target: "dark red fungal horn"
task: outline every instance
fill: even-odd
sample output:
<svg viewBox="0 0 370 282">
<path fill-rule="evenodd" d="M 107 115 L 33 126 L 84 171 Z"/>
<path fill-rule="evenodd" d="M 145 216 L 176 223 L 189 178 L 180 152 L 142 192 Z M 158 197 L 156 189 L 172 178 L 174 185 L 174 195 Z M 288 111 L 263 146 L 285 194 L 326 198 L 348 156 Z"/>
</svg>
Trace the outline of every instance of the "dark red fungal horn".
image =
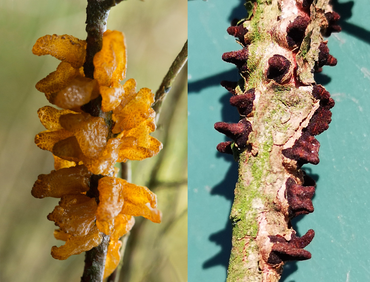
<svg viewBox="0 0 370 282">
<path fill-rule="evenodd" d="M 305 35 L 305 31 L 310 21 L 309 17 L 298 16 L 294 21 L 289 24 L 286 30 L 287 34 L 286 39 L 289 47 L 300 46 L 302 42 Z"/>
<path fill-rule="evenodd" d="M 252 130 L 252 127 L 250 122 L 244 119 L 243 119 L 236 123 L 217 122 L 214 126 L 216 130 L 224 134 L 235 141 L 235 143 L 239 149 L 246 149 L 249 134 Z"/>
<path fill-rule="evenodd" d="M 268 61 L 269 67 L 267 71 L 267 78 L 275 80 L 278 83 L 282 83 L 282 80 L 289 70 L 291 63 L 288 59 L 281 55 L 275 54 Z"/>
<path fill-rule="evenodd" d="M 328 129 L 331 119 L 332 114 L 330 110 L 335 104 L 334 100 L 331 98 L 329 92 L 324 89 L 321 85 L 314 85 L 313 90 L 313 95 L 316 99 L 320 99 L 320 105 L 310 120 L 308 125 L 306 129 L 310 134 L 314 136 L 319 134 Z"/>
<path fill-rule="evenodd" d="M 278 235 L 276 236 L 269 236 L 270 242 L 274 243 L 273 245 L 267 262 L 272 265 L 280 264 L 282 262 L 293 260 L 305 260 L 311 258 L 311 253 L 303 249 L 305 247 L 311 242 L 314 236 L 314 232 L 311 228 L 304 236 L 300 237 L 296 236 L 295 232 L 292 233 L 290 241 L 284 240 L 286 239 Z"/>
<path fill-rule="evenodd" d="M 305 186 L 299 185 L 295 182 L 293 178 L 288 178 L 286 182 L 286 198 L 288 202 L 289 206 L 289 216 L 292 218 L 299 215 L 304 214 L 313 213 L 314 209 L 311 198 L 314 196 L 315 190 L 315 186 Z"/>
<path fill-rule="evenodd" d="M 312 95 L 317 99 L 323 100 L 324 99 L 328 99 L 330 98 L 330 94 L 322 85 L 316 84 L 312 86 L 314 87 L 313 88 Z"/>
<path fill-rule="evenodd" d="M 235 88 L 236 88 L 238 84 L 237 82 L 227 81 L 221 81 L 221 86 L 222 86 L 227 90 L 234 95 L 236 95 L 236 93 Z"/>
<path fill-rule="evenodd" d="M 340 17 L 340 16 L 338 13 L 334 12 L 328 12 L 324 14 L 327 20 L 329 25 L 325 31 L 324 34 L 326 36 L 330 36 L 332 32 L 339 32 L 341 31 L 341 27 L 339 26 L 337 22 L 339 21 Z"/>
<path fill-rule="evenodd" d="M 227 52 L 222 55 L 222 59 L 227 62 L 235 64 L 238 68 L 240 72 L 245 72 L 249 69 L 247 69 L 248 49 L 246 47 L 242 49 L 237 51 L 235 51 Z"/>
<path fill-rule="evenodd" d="M 233 154 L 231 146 L 233 142 L 231 141 L 225 141 L 227 142 L 222 142 L 217 145 L 217 147 L 216 147 L 219 152 L 229 154 Z"/>
<path fill-rule="evenodd" d="M 333 56 L 329 54 L 329 48 L 328 48 L 326 43 L 322 42 L 319 47 L 319 60 L 316 62 L 315 69 L 318 70 L 323 66 L 325 65 L 334 66 L 337 64 L 337 59 L 333 57 Z"/>
<path fill-rule="evenodd" d="M 244 28 L 242 24 L 234 26 L 230 26 L 227 30 L 228 33 L 233 36 L 237 38 L 238 38 L 241 43 L 245 44 L 244 35 L 249 31 L 245 28 Z"/>
<path fill-rule="evenodd" d="M 308 131 L 304 131 L 299 139 L 296 140 L 292 148 L 284 149 L 281 153 L 286 157 L 297 161 L 299 167 L 306 163 L 317 164 L 319 163 L 319 158 L 318 153 L 320 145 L 316 138 L 310 135 Z"/>
<path fill-rule="evenodd" d="M 238 111 L 241 116 L 246 116 L 252 112 L 253 108 L 253 102 L 255 98 L 255 89 L 253 88 L 249 90 L 244 94 L 233 96 L 230 99 L 230 104 L 233 106 L 237 107 Z"/>
<path fill-rule="evenodd" d="M 331 118 L 332 114 L 330 110 L 324 106 L 324 107 L 320 106 L 316 111 L 312 117 L 307 127 L 308 132 L 313 136 L 318 135 L 329 128 L 329 125 L 331 121 Z"/>
</svg>

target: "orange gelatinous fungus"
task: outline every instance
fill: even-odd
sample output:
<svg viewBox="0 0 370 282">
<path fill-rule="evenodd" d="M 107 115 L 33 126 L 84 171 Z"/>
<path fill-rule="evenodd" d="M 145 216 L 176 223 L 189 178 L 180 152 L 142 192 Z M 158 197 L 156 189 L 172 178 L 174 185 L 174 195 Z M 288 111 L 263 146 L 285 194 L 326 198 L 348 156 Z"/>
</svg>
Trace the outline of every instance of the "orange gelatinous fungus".
<svg viewBox="0 0 370 282">
<path fill-rule="evenodd" d="M 62 127 L 69 131 L 73 133 L 77 140 L 80 148 L 84 155 L 89 158 L 93 158 L 98 157 L 107 144 L 108 127 L 105 122 L 103 118 L 99 117 L 94 117 L 86 113 L 79 114 L 68 114 L 61 116 L 59 120 Z"/>
<path fill-rule="evenodd" d="M 95 199 L 81 194 L 63 195 L 58 206 L 56 206 L 52 213 L 49 214 L 47 218 L 51 221 L 55 221 L 55 225 L 59 226 L 61 230 L 65 232 L 74 236 L 83 236 L 87 235 L 95 224 L 97 205 Z"/>
<path fill-rule="evenodd" d="M 116 123 L 112 131 L 114 133 L 119 133 L 125 130 L 129 130 L 138 126 L 144 121 L 148 119 L 154 119 L 155 113 L 151 106 L 154 101 L 154 95 L 149 88 L 142 88 L 137 94 L 126 106 L 119 111 L 113 111 L 113 118 Z"/>
<path fill-rule="evenodd" d="M 150 120 L 146 120 L 137 127 L 123 133 L 118 136 L 125 136 L 123 138 L 136 137 L 136 144 L 133 146 L 124 144 L 121 148 L 118 161 L 124 161 L 125 159 L 134 160 L 140 160 L 154 156 L 161 150 L 163 146 L 162 143 L 155 138 L 149 135 L 149 133 L 154 131 L 155 127 L 154 121 Z"/>
<path fill-rule="evenodd" d="M 144 147 L 135 146 L 131 147 L 126 147 L 122 146 L 120 151 L 119 154 L 118 162 L 125 162 L 128 160 L 141 160 L 155 156 L 162 148 L 163 147 L 162 143 L 153 137 L 149 136 L 150 140 L 150 144 L 148 148 Z"/>
<path fill-rule="evenodd" d="M 76 163 L 80 162 L 83 157 L 83 154 L 80 148 L 77 140 L 75 136 L 71 136 L 58 142 L 53 146 L 52 153 L 56 156 L 65 160 L 72 161 L 76 162 Z"/>
<path fill-rule="evenodd" d="M 47 217 L 59 227 L 54 233 L 56 239 L 66 241 L 62 247 L 52 247 L 52 257 L 63 260 L 73 255 L 88 251 L 100 244 L 104 234 L 111 235 L 106 260 L 104 277 L 110 275 L 119 264 L 121 243 L 118 239 L 130 231 L 135 222 L 134 216 L 142 216 L 156 223 L 161 222 L 161 213 L 157 208 L 157 197 L 148 188 L 136 185 L 115 177 L 118 173 L 115 167 L 116 161 L 139 160 L 156 155 L 162 147 L 161 143 L 149 134 L 155 130 L 155 113 L 151 106 L 154 101 L 154 95 L 149 89 L 144 88 L 136 92 L 136 81 L 130 78 L 122 86 L 120 82 L 126 77 L 126 49 L 124 36 L 121 32 L 108 30 L 104 33 L 102 49 L 94 57 L 94 79 L 85 78 L 82 67 L 86 56 L 86 42 L 69 35 L 47 35 L 38 39 L 33 48 L 33 53 L 40 56 L 49 54 L 62 61 L 56 70 L 37 83 L 36 88 L 45 94 L 48 101 L 65 110 L 60 110 L 47 106 L 38 110 L 39 119 L 47 130 L 36 135 L 35 142 L 39 148 L 53 152 L 55 170 L 39 176 L 32 189 L 32 195 L 37 198 L 52 197 L 61 198 L 59 204 Z M 102 96 L 101 109 L 104 113 L 112 111 L 110 120 L 88 114 L 81 107 L 100 95 Z M 99 200 L 86 195 L 90 188 L 90 180 L 92 175 L 103 175 L 98 184 Z"/>
<path fill-rule="evenodd" d="M 125 91 L 124 86 L 118 83 L 114 83 L 113 86 L 114 87 L 100 86 L 100 93 L 102 97 L 102 111 L 106 112 L 114 110 L 120 103 L 122 99 L 125 94 Z"/>
<path fill-rule="evenodd" d="M 70 114 L 76 113 L 70 110 L 59 110 L 50 106 L 45 106 L 41 108 L 37 111 L 39 118 L 44 127 L 49 130 L 59 130 L 64 128 L 60 125 L 59 119 L 61 115 Z"/>
<path fill-rule="evenodd" d="M 54 155 L 53 154 L 54 162 L 54 169 L 57 170 L 64 168 L 67 168 L 76 166 L 76 162 L 70 161 L 65 160 L 58 157 Z"/>
<path fill-rule="evenodd" d="M 122 242 L 117 240 L 117 241 L 110 240 L 108 247 L 105 265 L 103 279 L 107 278 L 117 267 L 120 261 L 121 257 L 120 252 L 120 248 L 122 244 Z"/>
<path fill-rule="evenodd" d="M 65 241 L 67 241 L 72 235 L 65 232 L 60 229 L 56 229 L 55 231 L 54 229 L 54 235 L 55 239 Z"/>
<path fill-rule="evenodd" d="M 119 151 L 122 144 L 122 140 L 117 138 L 112 138 L 108 140 L 106 147 L 101 151 L 98 157 L 94 158 L 90 158 L 84 157 L 82 159 L 83 162 L 92 173 L 95 174 L 109 175 L 110 173 L 114 172 L 114 166 L 118 159 L 119 155 Z"/>
<path fill-rule="evenodd" d="M 154 131 L 156 126 L 155 125 L 154 120 L 150 119 L 146 119 L 148 120 L 145 120 L 136 127 L 129 130 L 123 132 L 123 136 L 128 137 L 135 137 L 137 140 L 137 144 L 138 146 L 148 148 L 150 145 L 150 138 L 151 136 L 149 134 Z"/>
<path fill-rule="evenodd" d="M 80 73 L 79 69 L 73 68 L 70 63 L 65 62 L 61 62 L 58 66 L 56 70 L 41 80 L 36 84 L 36 89 L 41 92 L 45 93 L 47 99 L 50 101 L 52 94 L 56 93 L 66 87 L 69 81 L 75 77 Z"/>
<path fill-rule="evenodd" d="M 93 59 L 94 69 L 94 77 L 98 82 L 100 86 L 113 86 L 113 82 L 119 82 L 125 78 L 126 74 L 126 68 L 127 64 L 126 59 L 126 49 L 124 36 L 121 32 L 114 30 L 106 30 L 103 35 L 103 40 L 102 49 L 95 55 Z"/>
<path fill-rule="evenodd" d="M 86 52 L 86 41 L 77 38 L 70 35 L 46 35 L 38 39 L 32 49 L 33 54 L 40 56 L 43 55 L 51 55 L 60 60 L 66 62 L 70 63 L 74 68 L 79 68 L 83 66 L 85 60 Z"/>
<path fill-rule="evenodd" d="M 123 214 L 135 216 L 142 216 L 156 223 L 161 223 L 161 212 L 156 208 L 157 204 L 157 199 L 156 195 L 147 188 L 143 186 L 139 186 L 128 182 L 122 179 L 117 179 L 122 183 L 124 187 L 123 189 L 124 203 L 123 207 L 120 213 Z"/>
<path fill-rule="evenodd" d="M 51 131 L 49 130 L 38 133 L 35 137 L 35 143 L 40 149 L 47 150 L 51 152 L 53 151 L 53 149 L 54 145 L 60 141 L 70 137 L 74 134 L 66 130 L 62 129 L 61 130 Z"/>
<path fill-rule="evenodd" d="M 102 111 L 106 112 L 114 110 L 115 113 L 118 113 L 137 95 L 136 90 L 136 82 L 134 79 L 130 79 L 125 82 L 123 86 L 117 82 L 113 82 L 113 87 L 100 86 L 100 92 L 102 96 Z"/>
<path fill-rule="evenodd" d="M 133 98 L 137 95 L 136 88 L 136 83 L 135 79 L 129 79 L 124 83 L 123 88 L 124 86 L 124 95 L 121 100 L 119 105 L 114 109 L 114 113 L 119 113 Z"/>
<path fill-rule="evenodd" d="M 102 239 L 102 233 L 98 230 L 96 226 L 93 226 L 88 234 L 83 236 L 69 236 L 65 244 L 59 247 L 53 246 L 51 251 L 51 255 L 56 259 L 63 260 L 67 259 L 69 256 L 79 254 L 83 252 L 88 251 L 97 246 L 101 243 Z M 64 238 L 68 236 L 62 237 Z"/>
<path fill-rule="evenodd" d="M 31 193 L 34 197 L 38 198 L 51 197 L 60 198 L 65 195 L 72 194 L 80 194 L 89 190 L 90 178 L 92 174 L 88 171 L 86 167 L 82 165 L 77 166 L 68 168 L 64 168 L 59 170 L 53 171 L 49 174 L 42 174 L 38 176 L 38 180 L 36 181 L 32 189 Z"/>
<path fill-rule="evenodd" d="M 87 103 L 91 100 L 97 98 L 99 95 L 99 91 L 97 81 L 80 75 L 79 75 L 69 80 L 65 87 L 58 92 L 50 96 L 49 102 L 61 108 L 66 109 L 77 109 L 81 106 Z"/>
<path fill-rule="evenodd" d="M 114 231 L 111 236 L 111 240 L 119 240 L 122 236 L 126 234 L 131 230 L 135 223 L 135 219 L 133 216 L 119 213 L 121 214 L 118 214 L 114 221 Z"/>
<path fill-rule="evenodd" d="M 99 203 L 96 215 L 98 228 L 107 235 L 111 235 L 114 225 L 114 220 L 122 209 L 124 203 L 123 192 L 123 186 L 121 182 L 117 178 L 113 177 L 104 177 L 99 180 L 98 184 L 99 196 Z M 101 223 L 102 229 L 99 226 Z"/>
</svg>

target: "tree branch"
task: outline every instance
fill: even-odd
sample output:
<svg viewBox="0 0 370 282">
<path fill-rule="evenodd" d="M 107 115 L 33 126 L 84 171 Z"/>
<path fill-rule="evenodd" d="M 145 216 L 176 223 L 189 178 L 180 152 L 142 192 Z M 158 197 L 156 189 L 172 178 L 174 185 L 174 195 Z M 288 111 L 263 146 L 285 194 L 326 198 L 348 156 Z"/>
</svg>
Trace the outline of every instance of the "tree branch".
<svg viewBox="0 0 370 282">
<path fill-rule="evenodd" d="M 155 95 L 155 101 L 152 106 L 152 107 L 155 111 L 157 115 L 155 120 L 158 120 L 161 106 L 166 96 L 166 95 L 170 90 L 178 74 L 187 61 L 188 55 L 188 41 L 186 41 L 182 49 L 178 55 L 173 62 L 163 80 L 160 86 Z"/>
<path fill-rule="evenodd" d="M 110 8 L 121 2 L 123 0 L 88 0 L 88 4 L 86 10 L 87 15 L 86 24 L 87 37 L 86 40 L 87 44 L 86 55 L 86 59 L 84 65 L 84 70 L 85 76 L 94 79 L 94 70 L 93 59 L 96 53 L 100 51 L 102 47 L 102 42 L 103 34 L 106 30 L 106 26 Z M 108 246 L 110 238 L 104 234 L 102 242 L 100 245 L 86 252 L 84 272 L 81 278 L 81 282 L 99 282 L 103 280 L 103 277 Z M 80 108 L 93 116 L 103 117 L 110 129 L 112 123 L 111 116 L 111 112 L 105 113 L 101 110 L 101 95 L 87 104 Z M 102 177 L 95 175 L 93 175 L 90 180 L 90 190 L 88 194 L 89 197 L 94 198 L 98 201 L 99 197 L 98 187 L 98 180 Z M 111 130 L 109 130 L 108 139 L 111 135 Z"/>
</svg>

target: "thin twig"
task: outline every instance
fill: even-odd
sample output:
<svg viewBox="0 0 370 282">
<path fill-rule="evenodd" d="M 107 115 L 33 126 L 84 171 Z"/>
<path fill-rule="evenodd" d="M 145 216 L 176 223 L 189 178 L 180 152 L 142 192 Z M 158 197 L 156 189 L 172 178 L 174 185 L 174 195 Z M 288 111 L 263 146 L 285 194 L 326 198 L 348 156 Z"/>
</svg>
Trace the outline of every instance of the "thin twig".
<svg viewBox="0 0 370 282">
<path fill-rule="evenodd" d="M 94 70 L 93 59 L 96 53 L 100 51 L 102 47 L 102 42 L 103 34 L 106 30 L 106 25 L 110 9 L 112 7 L 123 1 L 121 0 L 88 0 L 88 4 L 86 10 L 87 15 L 86 24 L 87 38 L 86 61 L 85 59 L 84 70 L 85 76 L 93 79 Z M 101 282 L 103 278 L 106 257 L 109 240 L 109 236 L 103 234 L 103 239 L 100 245 L 86 252 L 84 272 L 81 278 L 81 282 Z M 112 124 L 111 119 L 111 113 L 104 113 L 101 109 L 101 98 L 100 96 L 81 108 L 86 112 L 94 116 L 103 117 L 108 125 Z M 99 176 L 93 175 L 90 180 L 90 187 L 97 187 Z M 97 189 L 90 189 L 89 196 L 98 200 L 99 198 L 99 194 Z M 108 134 L 109 139 L 112 134 Z"/>
<path fill-rule="evenodd" d="M 166 95 L 170 90 L 178 74 L 187 61 L 188 55 L 188 41 L 186 41 L 182 49 L 173 62 L 163 80 L 160 86 L 155 95 L 155 101 L 152 106 L 156 113 L 156 120 L 158 120 L 161 106 L 166 96 Z"/>
<path fill-rule="evenodd" d="M 174 117 L 176 112 L 177 105 L 179 102 L 182 91 L 179 88 L 178 91 L 174 91 L 173 96 L 171 97 L 174 104 L 170 106 L 166 113 L 166 127 L 168 127 L 166 131 L 162 137 L 162 143 L 164 144 L 164 148 L 168 142 L 170 138 L 169 133 L 169 128 Z M 166 154 L 162 153 L 157 156 L 155 165 L 152 167 L 148 184 L 149 188 L 154 191 L 157 186 L 157 177 L 160 170 L 162 166 L 162 162 L 164 161 Z"/>
</svg>

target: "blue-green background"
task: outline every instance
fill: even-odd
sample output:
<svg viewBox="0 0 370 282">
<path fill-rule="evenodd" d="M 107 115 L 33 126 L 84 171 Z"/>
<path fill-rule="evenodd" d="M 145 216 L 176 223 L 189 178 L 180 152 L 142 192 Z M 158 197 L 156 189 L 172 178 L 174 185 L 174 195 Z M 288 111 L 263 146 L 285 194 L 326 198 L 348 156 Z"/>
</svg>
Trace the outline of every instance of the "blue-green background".
<svg viewBox="0 0 370 282">
<path fill-rule="evenodd" d="M 342 32 L 333 34 L 329 39 L 329 47 L 332 55 L 338 59 L 338 65 L 334 67 L 325 67 L 322 73 L 317 76 L 317 81 L 325 86 L 335 100 L 336 104 L 332 111 L 333 115 L 329 130 L 317 137 L 321 143 L 320 154 L 320 164 L 316 166 L 306 165 L 306 170 L 317 182 L 316 194 L 313 201 L 316 212 L 296 219 L 293 224 L 301 236 L 309 229 L 314 229 L 316 233 L 314 240 L 306 249 L 312 253 L 312 259 L 304 262 L 293 262 L 286 264 L 282 282 L 343 281 L 370 281 L 370 241 L 368 235 L 370 231 L 369 211 L 370 207 L 370 122 L 370 27 L 369 22 L 370 8 L 368 0 L 344 1 L 333 1 L 335 10 L 341 14 Z M 218 121 L 235 122 L 239 119 L 235 109 L 228 102 L 230 94 L 218 84 L 222 80 L 238 80 L 238 74 L 235 67 L 220 60 L 223 52 L 241 49 L 234 38 L 228 35 L 226 30 L 233 18 L 242 18 L 246 13 L 243 7 L 244 0 L 214 0 L 204 1 L 188 1 L 189 29 L 189 96 L 188 100 L 189 144 L 189 204 L 188 273 L 190 282 L 207 281 L 217 282 L 225 281 L 226 271 L 231 245 L 231 228 L 228 219 L 233 197 L 233 191 L 237 176 L 237 165 L 230 157 L 219 154 L 215 148 L 218 143 L 227 139 L 213 129 L 213 124 Z"/>
</svg>

